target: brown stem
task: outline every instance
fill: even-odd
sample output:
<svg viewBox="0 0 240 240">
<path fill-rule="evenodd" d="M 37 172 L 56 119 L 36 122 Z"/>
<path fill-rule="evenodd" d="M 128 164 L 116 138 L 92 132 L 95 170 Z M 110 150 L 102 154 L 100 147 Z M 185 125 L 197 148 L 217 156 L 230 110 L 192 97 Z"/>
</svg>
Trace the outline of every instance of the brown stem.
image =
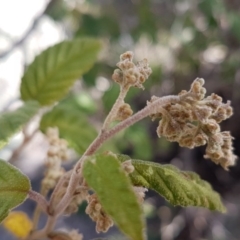
<svg viewBox="0 0 240 240">
<path fill-rule="evenodd" d="M 33 233 L 33 235 L 38 236 L 45 236 L 51 231 L 55 224 L 56 218 L 62 214 L 66 208 L 70 203 L 76 189 L 84 180 L 82 177 L 82 168 L 83 164 L 87 157 L 91 155 L 96 152 L 99 147 L 107 140 L 112 137 L 117 133 L 122 130 L 130 126 L 144 118 L 152 114 L 157 113 L 159 109 L 170 103 L 176 103 L 180 101 L 179 96 L 167 96 L 158 99 L 150 104 L 140 111 L 123 121 L 118 124 L 114 127 L 108 130 L 101 131 L 97 137 L 84 153 L 75 166 L 72 172 L 68 186 L 65 194 L 53 212 L 54 216 L 49 216 L 49 217 L 44 229 L 37 232 Z M 29 240 L 36 239 L 34 238 L 30 238 Z"/>
<path fill-rule="evenodd" d="M 23 141 L 18 148 L 14 150 L 11 157 L 8 161 L 8 162 L 13 164 L 16 160 L 18 156 L 30 141 L 34 136 L 38 130 L 38 129 L 35 130 L 29 135 L 26 134 L 26 128 L 23 129 L 24 139 Z"/>
<path fill-rule="evenodd" d="M 112 107 L 111 110 L 105 120 L 102 127 L 102 131 L 105 131 L 109 126 L 112 121 L 113 121 L 114 117 L 116 117 L 118 111 L 120 107 L 124 102 L 124 99 L 129 89 L 129 87 L 127 87 L 121 86 L 120 92 L 118 97 L 116 101 Z"/>
<path fill-rule="evenodd" d="M 98 136 L 88 148 L 79 160 L 75 166 L 73 170 L 67 190 L 64 196 L 56 208 L 56 212 L 58 215 L 62 214 L 66 207 L 69 205 L 71 197 L 73 195 L 76 188 L 79 184 L 79 181 L 81 177 L 81 169 L 86 158 L 86 157 L 91 155 L 96 152 L 97 149 L 107 140 L 112 137 L 117 133 L 122 130 L 130 126 L 144 118 L 152 114 L 157 113 L 159 108 L 160 108 L 169 103 L 176 102 L 180 101 L 178 96 L 165 96 L 167 97 L 163 97 L 158 100 L 147 106 L 143 109 L 132 116 L 121 122 L 113 128 L 106 131 L 102 131 Z"/>
<path fill-rule="evenodd" d="M 36 202 L 43 212 L 47 213 L 48 209 L 48 203 L 44 197 L 45 196 L 43 196 L 40 194 L 32 190 L 31 189 L 28 193 L 28 197 L 32 200 Z"/>
</svg>

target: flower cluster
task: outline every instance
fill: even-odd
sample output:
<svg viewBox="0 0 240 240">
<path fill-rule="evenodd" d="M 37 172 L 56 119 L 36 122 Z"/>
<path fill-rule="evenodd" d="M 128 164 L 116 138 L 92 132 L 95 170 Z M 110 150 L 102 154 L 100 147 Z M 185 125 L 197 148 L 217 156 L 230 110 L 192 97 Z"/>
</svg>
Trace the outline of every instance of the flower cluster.
<svg viewBox="0 0 240 240">
<path fill-rule="evenodd" d="M 113 226 L 113 222 L 111 218 L 106 213 L 99 202 L 97 198 L 96 194 L 93 194 L 89 196 L 87 200 L 88 201 L 88 205 L 86 209 L 86 213 L 90 216 L 92 220 L 96 222 L 96 230 L 98 233 L 101 232 L 107 232 L 110 227 Z"/>
<path fill-rule="evenodd" d="M 131 173 L 135 170 L 133 164 L 132 166 L 132 161 L 130 160 L 126 160 L 128 161 L 125 161 L 121 164 L 122 168 L 126 174 L 130 174 Z"/>
<path fill-rule="evenodd" d="M 235 164 L 236 157 L 233 153 L 232 140 L 233 139 L 229 132 L 220 132 L 220 128 L 219 123 L 228 118 L 233 114 L 233 111 L 229 101 L 223 104 L 221 96 L 214 94 L 205 98 L 206 90 L 203 86 L 205 80 L 198 78 L 192 83 L 190 91 L 183 91 L 179 93 L 179 101 L 174 104 L 169 104 L 159 109 L 158 113 L 151 115 L 152 119 L 161 118 L 157 131 L 158 136 L 164 136 L 170 141 L 178 142 L 180 146 L 191 148 L 207 144 L 206 153 L 205 158 L 209 158 L 217 164 L 220 164 L 225 169 Z M 148 105 L 160 98 L 154 96 L 148 103 Z"/>
<path fill-rule="evenodd" d="M 49 190 L 54 188 L 56 184 L 60 177 L 64 174 L 65 170 L 61 167 L 62 161 L 64 161 L 68 160 L 68 156 L 67 152 L 68 148 L 67 147 L 67 143 L 64 139 L 60 139 L 59 136 L 58 129 L 56 128 L 48 128 L 46 135 L 47 138 L 49 143 L 49 149 L 47 153 L 46 168 L 45 176 L 42 182 L 42 186 L 46 192 Z"/>
<path fill-rule="evenodd" d="M 132 115 L 133 113 L 133 112 L 130 105 L 126 103 L 123 103 L 119 108 L 117 112 L 117 114 L 115 118 L 114 119 L 114 120 L 121 121 L 125 120 L 126 119 Z"/>
<path fill-rule="evenodd" d="M 132 60 L 133 60 L 133 53 L 129 51 L 120 56 L 120 62 L 118 62 L 116 66 L 120 68 L 115 70 L 112 76 L 112 79 L 120 85 L 125 88 L 128 88 L 132 86 L 144 89 L 142 84 L 143 84 L 152 72 L 151 68 L 148 66 L 148 62 L 147 59 L 144 59 L 135 65 Z"/>
</svg>

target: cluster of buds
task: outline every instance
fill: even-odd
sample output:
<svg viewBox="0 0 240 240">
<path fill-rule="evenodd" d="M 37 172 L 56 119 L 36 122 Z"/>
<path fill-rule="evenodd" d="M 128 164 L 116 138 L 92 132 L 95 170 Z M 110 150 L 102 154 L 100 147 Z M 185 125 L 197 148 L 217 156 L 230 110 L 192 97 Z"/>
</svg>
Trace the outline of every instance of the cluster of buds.
<svg viewBox="0 0 240 240">
<path fill-rule="evenodd" d="M 126 103 L 123 103 L 119 108 L 117 112 L 117 114 L 115 118 L 114 119 L 114 120 L 121 121 L 125 120 L 126 119 L 132 115 L 133 113 L 133 112 L 130 105 Z"/>
<path fill-rule="evenodd" d="M 232 139 L 233 139 L 229 132 L 220 132 L 220 128 L 219 123 L 224 120 L 230 117 L 233 113 L 232 107 L 230 105 L 230 101 L 223 103 L 221 97 L 215 94 L 213 94 L 205 98 L 206 90 L 203 86 L 205 80 L 198 78 L 192 83 L 190 91 L 183 91 L 179 93 L 179 102 L 168 104 L 161 108 L 159 110 L 156 114 L 151 115 L 152 119 L 160 118 L 159 127 L 158 125 L 157 132 L 158 136 L 164 136 L 170 141 L 178 142 L 180 146 L 191 148 L 207 144 L 206 153 L 205 158 L 209 158 L 217 164 L 220 164 L 223 168 L 227 170 L 229 166 L 235 165 L 236 156 L 233 154 Z M 154 96 L 147 104 L 149 105 L 160 98 Z"/>
<path fill-rule="evenodd" d="M 113 226 L 113 222 L 111 218 L 106 213 L 102 207 L 102 206 L 98 200 L 96 194 L 93 194 L 89 196 L 87 200 L 88 201 L 88 205 L 86 209 L 86 213 L 90 216 L 92 220 L 96 222 L 96 230 L 98 233 L 101 232 L 107 232 L 110 227 Z"/>
<path fill-rule="evenodd" d="M 144 89 L 142 84 L 143 84 L 152 72 L 151 68 L 148 66 L 148 62 L 147 59 L 144 59 L 135 65 L 132 60 L 133 60 L 133 53 L 129 51 L 128 51 L 121 55 L 120 56 L 120 62 L 117 63 L 117 67 L 120 69 L 115 69 L 113 75 L 112 74 L 112 79 L 124 88 L 128 88 L 132 86 Z"/>
<path fill-rule="evenodd" d="M 46 168 L 45 176 L 42 182 L 42 186 L 43 188 L 46 192 L 54 188 L 56 184 L 60 177 L 64 174 L 65 170 L 61 167 L 63 161 L 69 160 L 68 159 L 68 157 L 67 150 L 68 152 L 67 143 L 64 139 L 59 139 L 59 133 L 57 128 L 48 128 L 46 134 L 49 144 L 50 145 L 47 153 Z"/>
<path fill-rule="evenodd" d="M 135 171 L 133 164 L 132 166 L 132 161 L 130 160 L 126 160 L 128 161 L 125 161 L 121 164 L 122 168 L 126 174 L 130 174 L 130 173 L 134 172 L 134 169 Z"/>
</svg>

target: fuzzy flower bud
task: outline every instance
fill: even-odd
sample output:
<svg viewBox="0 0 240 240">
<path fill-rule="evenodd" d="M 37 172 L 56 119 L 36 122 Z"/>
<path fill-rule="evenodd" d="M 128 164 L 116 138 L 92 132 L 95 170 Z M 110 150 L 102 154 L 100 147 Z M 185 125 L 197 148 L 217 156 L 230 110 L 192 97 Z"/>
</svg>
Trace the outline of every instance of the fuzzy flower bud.
<svg viewBox="0 0 240 240">
<path fill-rule="evenodd" d="M 103 209 L 97 198 L 96 194 L 93 194 L 89 196 L 87 200 L 88 201 L 88 205 L 86 209 L 86 213 L 90 216 L 92 220 L 96 222 L 96 230 L 98 233 L 101 232 L 106 232 L 112 225 L 113 227 L 113 222 L 111 218 L 106 213 Z"/>
<path fill-rule="evenodd" d="M 119 107 L 116 117 L 116 120 L 121 121 L 125 120 L 126 119 L 131 116 L 133 112 L 130 105 L 125 103 L 123 104 Z"/>
<path fill-rule="evenodd" d="M 132 86 L 140 88 L 144 89 L 142 84 L 143 84 L 152 72 L 151 68 L 148 66 L 148 62 L 147 59 L 145 59 L 139 62 L 135 65 L 132 60 L 133 60 L 133 53 L 129 51 L 120 56 L 120 62 L 117 63 L 117 66 L 119 69 L 114 70 L 112 77 L 113 80 L 122 86 L 126 87 L 130 87 Z"/>
<path fill-rule="evenodd" d="M 134 166 L 132 165 L 132 161 L 130 160 L 126 160 L 128 161 L 123 162 L 121 165 L 124 171 L 128 174 L 133 172 L 134 170 Z"/>
<path fill-rule="evenodd" d="M 180 101 L 174 104 L 175 103 L 168 104 L 164 106 L 157 112 L 149 116 L 153 119 L 160 118 L 159 127 L 158 125 L 157 132 L 158 136 L 164 136 L 170 141 L 178 142 L 183 147 L 193 148 L 207 144 L 206 153 L 205 158 L 209 158 L 214 162 L 221 165 L 225 169 L 235 164 L 236 157 L 233 153 L 232 140 L 230 133 L 226 132 L 220 132 L 220 128 L 219 123 L 224 120 L 230 117 L 233 113 L 232 107 L 230 105 L 230 100 L 226 103 L 222 103 L 222 98 L 215 94 L 213 94 L 205 98 L 206 90 L 203 86 L 204 80 L 198 77 L 192 84 L 189 91 L 182 90 L 179 94 Z M 159 98 L 154 96 L 146 105 L 150 105 Z"/>
</svg>

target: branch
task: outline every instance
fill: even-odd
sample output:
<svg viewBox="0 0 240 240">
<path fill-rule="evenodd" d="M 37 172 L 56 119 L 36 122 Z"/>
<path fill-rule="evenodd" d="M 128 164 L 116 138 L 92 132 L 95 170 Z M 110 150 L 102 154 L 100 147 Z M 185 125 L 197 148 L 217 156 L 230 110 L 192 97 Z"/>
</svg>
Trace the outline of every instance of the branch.
<svg viewBox="0 0 240 240">
<path fill-rule="evenodd" d="M 41 207 L 42 211 L 46 213 L 47 215 L 48 211 L 48 204 L 45 198 L 40 194 L 32 190 L 30 190 L 28 194 L 28 196 L 31 200 L 35 201 L 38 205 L 39 206 Z"/>
</svg>

